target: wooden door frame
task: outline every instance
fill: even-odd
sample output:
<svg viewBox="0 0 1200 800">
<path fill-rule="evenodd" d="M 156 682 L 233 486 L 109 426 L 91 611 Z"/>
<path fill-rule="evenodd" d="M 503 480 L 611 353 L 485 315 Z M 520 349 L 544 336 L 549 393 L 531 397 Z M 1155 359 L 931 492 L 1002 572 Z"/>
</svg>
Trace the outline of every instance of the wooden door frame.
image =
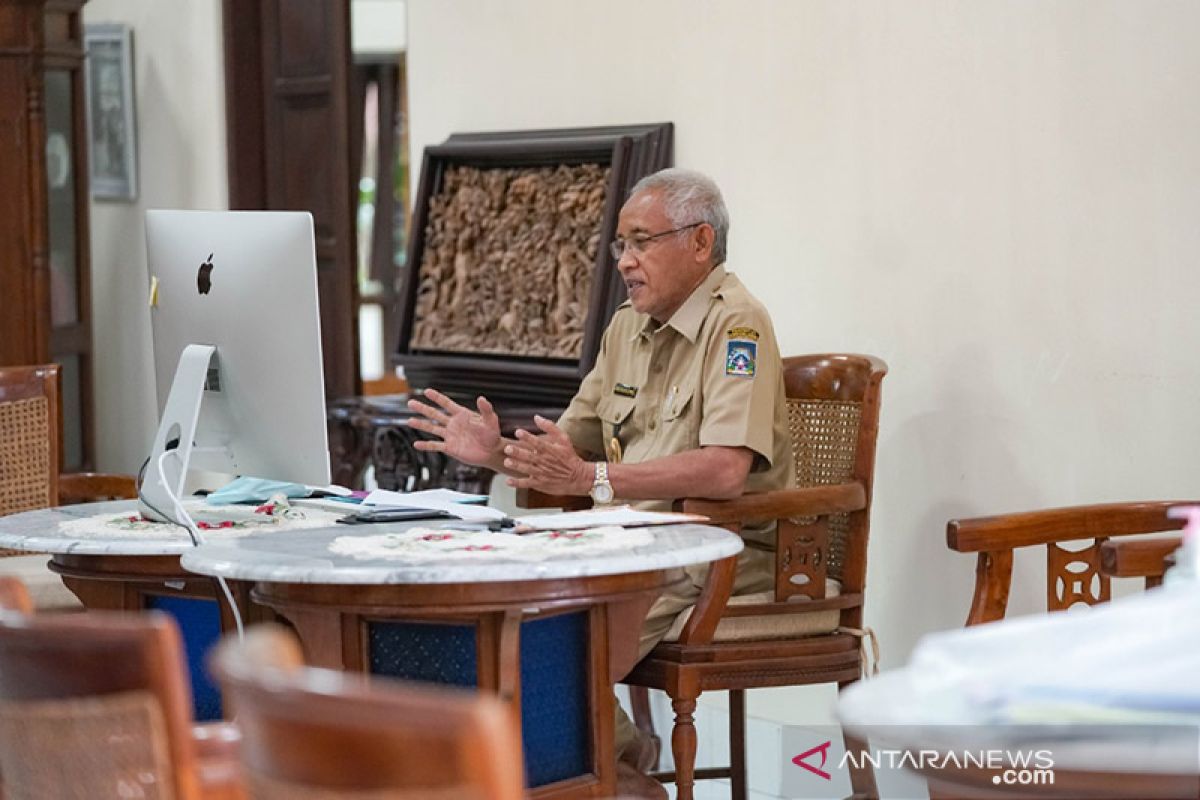
<svg viewBox="0 0 1200 800">
<path fill-rule="evenodd" d="M 356 178 L 349 174 L 349 129 L 350 21 L 349 0 L 322 0 L 322 4 L 285 3 L 280 0 L 222 0 L 223 16 L 229 205 L 234 210 L 286 210 L 281 198 L 272 195 L 271 170 L 285 149 L 278 120 L 271 117 L 272 101 L 282 84 L 303 94 L 308 83 L 320 87 L 329 86 L 334 119 L 342 122 L 330 131 L 329 145 L 344 160 L 344 177 L 328 188 L 339 205 L 332 220 L 315 219 L 319 283 L 324 275 L 321 264 L 334 263 L 336 297 L 322 291 L 321 304 L 331 303 L 335 313 L 321 316 L 324 323 L 338 326 L 336 331 L 323 330 L 322 340 L 326 369 L 326 398 L 361 394 L 358 364 L 357 288 L 355 254 L 355 214 Z M 328 13 L 335 24 L 328 27 L 328 36 L 337 37 L 346 57 L 331 66 L 329 83 L 322 78 L 277 77 L 268 86 L 268 80 L 279 66 L 281 23 L 273 34 L 270 19 L 315 22 L 306 15 Z"/>
</svg>

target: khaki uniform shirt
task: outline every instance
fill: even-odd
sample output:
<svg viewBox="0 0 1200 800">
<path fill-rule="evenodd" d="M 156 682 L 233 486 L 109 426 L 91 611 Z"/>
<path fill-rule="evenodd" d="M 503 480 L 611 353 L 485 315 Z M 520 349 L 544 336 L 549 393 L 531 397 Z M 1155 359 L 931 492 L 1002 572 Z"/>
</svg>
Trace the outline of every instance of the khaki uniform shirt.
<svg viewBox="0 0 1200 800">
<path fill-rule="evenodd" d="M 558 423 L 580 450 L 611 461 L 637 463 L 706 446 L 747 447 L 756 453 L 745 490 L 760 492 L 794 485 L 794 470 L 779 350 L 770 319 L 763 305 L 747 291 L 738 278 L 718 265 L 667 322 L 660 326 L 647 315 L 635 312 L 627 301 L 619 307 L 604 334 L 597 361 Z M 742 532 L 748 542 L 774 547 L 773 525 Z M 672 499 L 631 503 L 642 509 L 669 510 Z"/>
</svg>

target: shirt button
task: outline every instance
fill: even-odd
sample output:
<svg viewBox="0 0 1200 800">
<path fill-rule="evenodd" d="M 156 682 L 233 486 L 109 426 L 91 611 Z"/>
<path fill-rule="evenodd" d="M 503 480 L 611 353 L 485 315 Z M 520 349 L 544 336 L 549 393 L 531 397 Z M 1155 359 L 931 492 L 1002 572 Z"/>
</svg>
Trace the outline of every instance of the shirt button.
<svg viewBox="0 0 1200 800">
<path fill-rule="evenodd" d="M 655 364 L 652 368 L 652 372 L 656 374 L 660 374 L 663 372 L 663 368 L 660 364 Z"/>
<path fill-rule="evenodd" d="M 651 420 L 648 426 L 650 430 L 655 430 L 657 426 L 657 421 L 655 420 Z"/>
</svg>

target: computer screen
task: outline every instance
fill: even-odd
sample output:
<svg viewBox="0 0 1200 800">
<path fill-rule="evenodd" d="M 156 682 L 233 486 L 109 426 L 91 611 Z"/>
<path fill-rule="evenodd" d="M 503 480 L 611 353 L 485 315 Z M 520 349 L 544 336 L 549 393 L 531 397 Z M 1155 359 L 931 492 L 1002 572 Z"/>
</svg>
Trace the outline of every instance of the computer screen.
<svg viewBox="0 0 1200 800">
<path fill-rule="evenodd" d="M 154 518 L 174 518 L 161 493 L 164 487 L 176 498 L 182 493 L 187 468 L 324 486 L 330 479 L 312 215 L 301 212 L 234 212 L 151 210 L 145 215 L 154 357 L 160 423 L 142 486 L 142 512 Z M 163 451 L 178 451 L 156 463 Z"/>
</svg>

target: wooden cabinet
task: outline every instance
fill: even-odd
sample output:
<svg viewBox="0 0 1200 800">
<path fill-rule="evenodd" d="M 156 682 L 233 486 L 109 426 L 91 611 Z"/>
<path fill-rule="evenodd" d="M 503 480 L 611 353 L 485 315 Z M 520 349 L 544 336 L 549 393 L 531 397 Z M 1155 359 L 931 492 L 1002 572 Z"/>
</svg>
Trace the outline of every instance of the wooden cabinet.
<svg viewBox="0 0 1200 800">
<path fill-rule="evenodd" d="M 94 455 L 87 165 L 81 10 L 85 0 L 0 0 L 0 366 L 54 362 L 62 364 L 63 470 L 92 469 Z"/>
</svg>

